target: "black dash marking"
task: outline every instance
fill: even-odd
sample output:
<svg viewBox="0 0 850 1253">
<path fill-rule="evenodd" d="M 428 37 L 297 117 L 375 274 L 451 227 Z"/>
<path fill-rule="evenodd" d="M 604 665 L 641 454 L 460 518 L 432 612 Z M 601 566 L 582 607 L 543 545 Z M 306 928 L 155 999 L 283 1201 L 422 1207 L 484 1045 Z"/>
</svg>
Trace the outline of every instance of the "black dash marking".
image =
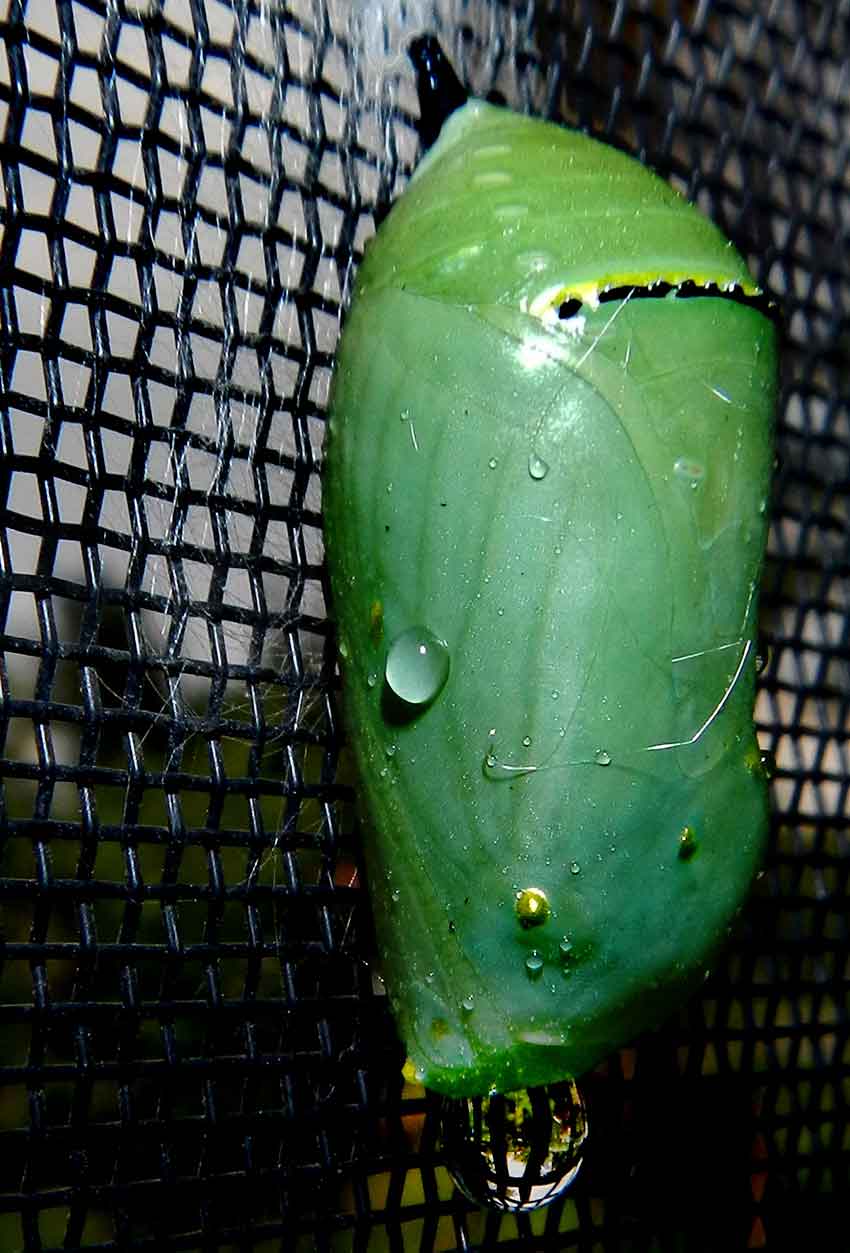
<svg viewBox="0 0 850 1253">
<path fill-rule="evenodd" d="M 582 302 L 576 298 L 571 298 L 561 304 L 558 311 L 558 315 L 561 320 L 566 320 L 576 315 L 582 307 Z"/>
<path fill-rule="evenodd" d="M 726 289 L 715 283 L 698 284 L 690 279 L 678 284 L 661 281 L 641 286 L 633 285 L 623 285 L 606 289 L 598 294 L 598 304 L 648 299 L 663 299 L 672 295 L 675 299 L 690 299 L 703 298 L 723 300 L 749 307 L 775 322 L 779 322 L 779 312 L 775 304 L 763 293 L 747 294 L 739 285 Z M 576 298 L 570 298 L 561 304 L 558 311 L 559 319 L 564 320 L 574 317 L 582 307 L 583 302 Z"/>
</svg>

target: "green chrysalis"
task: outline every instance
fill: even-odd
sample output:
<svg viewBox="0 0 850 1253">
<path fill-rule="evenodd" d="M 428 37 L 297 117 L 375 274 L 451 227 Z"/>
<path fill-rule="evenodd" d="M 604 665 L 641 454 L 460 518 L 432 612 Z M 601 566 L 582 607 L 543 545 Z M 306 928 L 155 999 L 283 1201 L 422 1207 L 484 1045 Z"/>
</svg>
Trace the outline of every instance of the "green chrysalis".
<svg viewBox="0 0 850 1253">
<path fill-rule="evenodd" d="M 346 714 L 361 778 L 371 896 L 392 1005 L 415 1070 L 427 1087 L 460 1097 L 578 1076 L 636 1033 L 661 1021 L 702 975 L 752 880 L 767 832 L 766 782 L 753 729 L 757 588 L 765 540 L 776 366 L 774 329 L 740 256 L 711 223 L 638 162 L 579 133 L 473 100 L 455 111 L 367 249 L 340 347 L 328 433 L 324 487 L 327 553 L 343 660 Z"/>
</svg>

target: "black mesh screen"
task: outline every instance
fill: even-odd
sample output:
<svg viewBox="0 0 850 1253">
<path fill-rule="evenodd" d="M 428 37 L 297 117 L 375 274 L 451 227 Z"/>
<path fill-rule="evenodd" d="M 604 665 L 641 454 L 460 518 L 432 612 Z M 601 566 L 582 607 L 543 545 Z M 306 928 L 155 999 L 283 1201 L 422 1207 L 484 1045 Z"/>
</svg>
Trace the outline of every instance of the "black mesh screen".
<svg viewBox="0 0 850 1253">
<path fill-rule="evenodd" d="M 847 1023 L 850 379 L 847 322 L 850 305 L 850 8 L 846 2 L 685 0 L 506 4 L 483 0 L 375 5 L 290 0 L 0 0 L 0 632 L 2 831 L 2 982 L 0 986 L 0 1249 L 324 1250 L 405 1253 L 455 1249 L 708 1250 L 845 1247 L 850 1042 Z M 585 1081 L 593 1141 L 582 1175 L 567 1199 L 525 1218 L 476 1210 L 454 1188 L 438 1151 L 426 1094 L 401 1079 L 402 1060 L 374 960 L 324 592 L 320 475 L 325 406 L 340 314 L 376 210 L 401 188 L 418 155 L 412 74 L 399 50 L 417 29 L 433 30 L 474 92 L 501 91 L 512 106 L 566 118 L 639 154 L 695 199 L 739 245 L 784 313 L 783 388 L 763 622 L 772 647 L 756 707 L 762 747 L 777 754 L 770 858 L 723 962 L 676 1020 L 612 1058 Z"/>
</svg>

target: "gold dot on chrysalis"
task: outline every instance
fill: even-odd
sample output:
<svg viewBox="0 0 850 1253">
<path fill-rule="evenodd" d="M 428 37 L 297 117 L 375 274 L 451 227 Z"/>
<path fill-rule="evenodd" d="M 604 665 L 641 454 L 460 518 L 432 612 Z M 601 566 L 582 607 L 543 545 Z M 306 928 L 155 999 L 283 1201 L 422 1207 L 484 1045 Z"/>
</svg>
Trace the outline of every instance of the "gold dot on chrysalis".
<svg viewBox="0 0 850 1253">
<path fill-rule="evenodd" d="M 547 896 L 541 889 L 532 887 L 518 890 L 515 895 L 515 909 L 518 921 L 524 929 L 541 925 L 547 921 L 551 913 L 551 907 Z"/>
</svg>

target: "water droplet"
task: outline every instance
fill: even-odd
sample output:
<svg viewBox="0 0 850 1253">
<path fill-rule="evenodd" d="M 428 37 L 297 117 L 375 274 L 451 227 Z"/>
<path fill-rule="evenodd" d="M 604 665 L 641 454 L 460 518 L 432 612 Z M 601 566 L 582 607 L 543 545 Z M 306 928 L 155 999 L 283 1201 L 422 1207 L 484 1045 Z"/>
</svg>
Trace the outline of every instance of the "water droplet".
<svg viewBox="0 0 850 1253">
<path fill-rule="evenodd" d="M 558 700 L 560 696 L 560 692 L 554 688 L 551 693 L 551 698 L 554 700 Z"/>
<path fill-rule="evenodd" d="M 386 492 L 387 494 L 391 494 L 393 490 L 393 486 L 392 482 L 388 482 L 386 485 Z"/>
<path fill-rule="evenodd" d="M 401 894 L 399 889 L 394 889 L 391 893 L 391 899 L 395 904 L 399 901 Z"/>
<path fill-rule="evenodd" d="M 404 422 L 408 420 L 410 416 L 410 412 L 409 409 L 403 409 L 400 413 L 400 420 Z"/>
<path fill-rule="evenodd" d="M 525 960 L 525 966 L 528 976 L 533 979 L 539 978 L 542 973 L 544 964 L 542 959 L 537 951 L 533 951 Z"/>
<path fill-rule="evenodd" d="M 581 869 L 580 864 L 576 861 L 572 861 L 569 868 L 572 875 L 579 875 Z"/>
<path fill-rule="evenodd" d="M 475 1204 L 510 1212 L 530 1212 L 552 1202 L 570 1187 L 580 1170 L 588 1128 L 583 1101 L 575 1083 L 567 1082 L 545 1088 L 530 1088 L 502 1095 L 496 1094 L 464 1100 L 440 1099 L 440 1142 L 451 1175 L 461 1192 Z"/>
<path fill-rule="evenodd" d="M 568 937 L 564 936 L 559 945 L 559 950 L 562 960 L 568 960 L 572 953 L 573 947 L 572 943 Z"/>
<path fill-rule="evenodd" d="M 777 767 L 775 754 L 769 750 L 762 750 L 759 754 L 759 759 L 762 770 L 766 778 L 770 781 L 775 776 Z"/>
<path fill-rule="evenodd" d="M 497 468 L 498 463 L 497 459 L 494 457 L 489 459 L 488 463 L 489 469 L 493 470 Z"/>
<path fill-rule="evenodd" d="M 377 674 L 370 672 L 367 677 L 367 686 L 370 688 L 374 688 L 377 683 Z"/>
<path fill-rule="evenodd" d="M 687 457 L 680 457 L 675 461 L 673 469 L 677 477 L 687 482 L 690 487 L 695 490 L 705 477 L 705 467 L 700 463 Z"/>
<path fill-rule="evenodd" d="M 469 1014 L 473 1012 L 474 1008 L 474 998 L 469 994 L 461 1003 L 460 1008 L 464 1014 Z"/>
<path fill-rule="evenodd" d="M 340 638 L 338 644 L 338 649 L 340 656 L 343 660 L 348 660 L 350 655 L 347 643 L 343 638 Z"/>
<path fill-rule="evenodd" d="M 394 640 L 387 657 L 385 672 L 387 685 L 397 698 L 410 706 L 425 706 L 435 699 L 447 682 L 450 666 L 450 657 L 447 645 L 425 627 L 414 627 L 405 631 Z"/>
<path fill-rule="evenodd" d="M 605 749 L 599 748 L 595 754 L 594 760 L 597 765 L 602 767 L 606 767 L 610 765 L 612 760 L 611 756 Z"/>
<path fill-rule="evenodd" d="M 547 462 L 535 452 L 533 451 L 529 454 L 528 465 L 528 471 L 531 478 L 537 481 L 542 480 L 547 474 L 550 468 Z"/>
<path fill-rule="evenodd" d="M 547 896 L 542 889 L 531 887 L 517 890 L 515 896 L 515 910 L 518 921 L 523 928 L 529 928 L 544 924 L 551 915 L 551 907 Z"/>
<path fill-rule="evenodd" d="M 395 743 L 391 743 L 385 746 L 385 753 L 386 757 L 390 759 L 394 757 L 397 751 L 397 746 Z"/>
<path fill-rule="evenodd" d="M 526 747 L 530 747 L 532 741 L 530 736 L 526 735 L 522 740 L 522 744 Z"/>
<path fill-rule="evenodd" d="M 685 826 L 680 833 L 679 838 L 678 855 L 681 860 L 688 860 L 696 853 L 698 846 L 695 830 L 690 826 Z"/>
</svg>

